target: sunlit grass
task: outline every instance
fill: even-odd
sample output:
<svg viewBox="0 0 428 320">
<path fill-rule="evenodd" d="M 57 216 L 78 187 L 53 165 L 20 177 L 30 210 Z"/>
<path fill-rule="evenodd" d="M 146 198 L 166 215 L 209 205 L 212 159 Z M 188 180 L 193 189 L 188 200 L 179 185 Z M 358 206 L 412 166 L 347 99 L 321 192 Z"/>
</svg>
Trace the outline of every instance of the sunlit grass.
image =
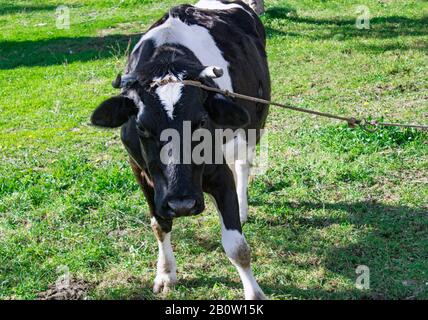
<svg viewBox="0 0 428 320">
<path fill-rule="evenodd" d="M 130 1 L 94 0 L 93 1 L 9 1 L 0 5 L 0 298 L 32 299 L 57 280 L 57 266 L 67 266 L 74 277 L 83 279 L 92 284 L 88 298 L 159 298 L 150 292 L 155 273 L 157 246 L 149 224 L 148 208 L 130 170 L 117 130 L 101 130 L 88 125 L 90 113 L 102 100 L 116 93 L 109 83 L 123 66 L 129 38 L 135 43 L 143 31 L 177 1 Z M 372 134 L 334 122 L 272 107 L 267 124 L 269 131 L 269 171 L 254 178 L 249 191 L 250 219 L 243 229 L 252 248 L 255 274 L 267 295 L 274 299 L 339 299 L 428 298 L 428 143 L 426 134 L 414 130 L 382 129 Z M 281 1 L 267 1 L 267 12 L 262 18 L 268 32 L 268 52 L 272 78 L 274 100 L 291 102 L 314 109 L 347 115 L 383 117 L 385 121 L 428 123 L 428 54 L 427 3 L 423 1 L 365 1 L 372 15 L 371 30 L 355 29 L 355 6 L 346 1 Z M 166 298 L 210 299 L 235 299 L 244 296 L 238 275 L 221 248 L 219 222 L 211 204 L 201 216 L 176 220 L 173 231 L 173 242 L 177 260 L 179 284 Z M 55 28 L 55 7 L 66 4 L 71 8 L 71 28 L 63 30 Z M 371 272 L 371 290 L 356 290 L 357 265 L 367 265 Z"/>
</svg>

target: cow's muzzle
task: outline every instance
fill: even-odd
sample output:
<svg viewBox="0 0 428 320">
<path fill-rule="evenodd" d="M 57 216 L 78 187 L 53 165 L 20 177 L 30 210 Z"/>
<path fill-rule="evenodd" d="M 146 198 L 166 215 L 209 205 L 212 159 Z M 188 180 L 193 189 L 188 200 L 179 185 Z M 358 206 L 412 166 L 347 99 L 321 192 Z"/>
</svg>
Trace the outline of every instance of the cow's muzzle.
<svg viewBox="0 0 428 320">
<path fill-rule="evenodd" d="M 168 205 L 171 210 L 178 216 L 182 216 L 191 215 L 193 212 L 196 206 L 196 200 L 195 200 L 191 198 L 181 198 L 183 199 L 177 198 L 179 199 L 175 199 L 168 201 Z"/>
</svg>

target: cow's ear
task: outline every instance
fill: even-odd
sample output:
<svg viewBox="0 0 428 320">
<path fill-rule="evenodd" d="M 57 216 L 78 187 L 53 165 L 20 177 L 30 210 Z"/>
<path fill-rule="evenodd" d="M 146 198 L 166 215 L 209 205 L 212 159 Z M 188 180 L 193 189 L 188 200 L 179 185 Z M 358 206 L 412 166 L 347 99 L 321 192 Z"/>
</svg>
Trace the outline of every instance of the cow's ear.
<svg viewBox="0 0 428 320">
<path fill-rule="evenodd" d="M 223 95 L 219 94 L 215 94 L 209 96 L 206 102 L 205 107 L 212 121 L 216 124 L 220 126 L 228 127 L 233 128 L 241 128 L 247 125 L 250 121 L 250 116 L 246 109 L 242 107 L 234 102 L 229 98 Z"/>
<path fill-rule="evenodd" d="M 114 128 L 118 127 L 127 122 L 130 117 L 138 113 L 138 109 L 132 100 L 128 98 L 121 96 L 117 96 L 108 99 L 101 103 L 99 107 L 94 111 L 91 117 L 91 123 L 97 126 L 110 128 Z"/>
</svg>

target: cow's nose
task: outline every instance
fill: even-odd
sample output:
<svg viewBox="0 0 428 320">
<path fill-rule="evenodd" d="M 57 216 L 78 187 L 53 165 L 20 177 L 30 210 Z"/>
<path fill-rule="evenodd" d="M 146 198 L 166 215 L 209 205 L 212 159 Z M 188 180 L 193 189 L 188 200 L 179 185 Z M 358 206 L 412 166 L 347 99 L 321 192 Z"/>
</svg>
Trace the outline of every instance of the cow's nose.
<svg viewBox="0 0 428 320">
<path fill-rule="evenodd" d="M 191 213 L 194 208 L 196 204 L 196 200 L 189 198 L 183 198 L 179 199 L 173 199 L 167 202 L 169 206 L 178 216 L 182 215 L 186 215 L 191 214 Z"/>
</svg>

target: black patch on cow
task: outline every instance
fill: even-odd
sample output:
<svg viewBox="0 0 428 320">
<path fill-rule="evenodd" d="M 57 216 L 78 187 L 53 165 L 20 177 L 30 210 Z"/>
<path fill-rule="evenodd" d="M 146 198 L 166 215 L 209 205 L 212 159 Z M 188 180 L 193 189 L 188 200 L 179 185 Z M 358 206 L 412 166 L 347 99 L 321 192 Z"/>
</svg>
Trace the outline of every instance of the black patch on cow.
<svg viewBox="0 0 428 320">
<path fill-rule="evenodd" d="M 127 65 L 125 69 L 125 73 L 129 73 L 132 71 L 136 71 L 141 70 L 143 64 L 147 62 L 151 57 L 152 56 L 155 49 L 155 44 L 153 40 L 148 39 L 144 41 L 130 54 L 129 59 Z"/>
<path fill-rule="evenodd" d="M 166 221 L 164 228 L 169 229 L 171 214 L 168 201 L 190 197 L 196 201 L 196 206 L 186 214 L 199 214 L 204 208 L 203 203 L 202 188 L 215 197 L 227 228 L 240 230 L 237 198 L 232 173 L 226 164 L 210 165 L 203 166 L 194 164 L 166 165 L 159 162 L 159 150 L 162 144 L 159 140 L 160 132 L 167 128 L 175 128 L 180 131 L 183 121 L 191 121 L 192 129 L 198 127 L 202 119 L 208 118 L 206 129 L 213 130 L 216 125 L 225 128 L 259 129 L 264 126 L 269 106 L 239 99 L 233 100 L 220 94 L 215 94 L 190 86 L 184 86 L 180 99 L 175 105 L 172 119 L 168 117 L 159 98 L 155 92 L 157 85 L 152 83 L 155 78 L 162 78 L 167 75 L 175 75 L 184 79 L 200 81 L 209 86 L 218 87 L 212 79 L 206 78 L 200 79 L 199 74 L 205 68 L 192 51 L 180 44 L 166 43 L 156 48 L 153 40 L 149 39 L 141 42 L 130 55 L 125 73 L 133 73 L 138 81 L 123 89 L 124 97 L 128 90 L 134 90 L 145 105 L 136 116 L 138 110 L 130 99 L 123 97 L 116 97 L 103 103 L 94 113 L 92 120 L 94 124 L 113 128 L 130 119 L 122 128 L 122 141 L 132 158 L 145 173 L 153 183 L 146 186 L 153 196 L 152 202 L 155 209 L 155 218 Z M 263 26 L 257 15 L 246 5 L 239 1 L 234 1 L 247 10 L 236 8 L 228 10 L 211 10 L 184 5 L 173 8 L 152 26 L 150 30 L 164 23 L 170 17 L 178 18 L 185 23 L 191 25 L 198 25 L 208 30 L 228 64 L 233 91 L 270 100 L 270 80 L 265 49 L 266 38 Z"/>
<path fill-rule="evenodd" d="M 210 117 L 218 126 L 223 127 L 227 127 L 235 129 L 244 127 L 250 122 L 250 118 L 249 114 L 246 109 L 240 106 L 235 103 L 229 98 L 219 94 L 216 94 L 209 97 L 206 102 L 205 107 Z"/>
</svg>

